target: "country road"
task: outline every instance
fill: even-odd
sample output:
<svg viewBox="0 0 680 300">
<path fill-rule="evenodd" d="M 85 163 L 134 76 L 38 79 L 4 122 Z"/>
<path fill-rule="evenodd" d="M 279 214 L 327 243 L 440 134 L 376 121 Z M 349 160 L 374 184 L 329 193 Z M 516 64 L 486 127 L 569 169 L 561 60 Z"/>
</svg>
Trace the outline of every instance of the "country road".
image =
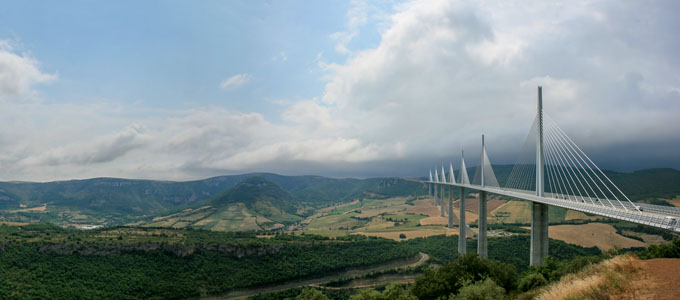
<svg viewBox="0 0 680 300">
<path fill-rule="evenodd" d="M 290 282 L 273 286 L 242 290 L 235 290 L 219 296 L 212 296 L 201 298 L 202 299 L 242 299 L 259 294 L 275 292 L 293 288 L 308 286 L 318 286 L 337 279 L 345 277 L 355 277 L 372 272 L 392 269 L 414 267 L 421 265 L 431 258 L 429 255 L 420 251 L 418 260 L 414 262 L 413 259 L 394 262 L 387 264 L 369 268 L 348 270 L 319 278 Z"/>
</svg>

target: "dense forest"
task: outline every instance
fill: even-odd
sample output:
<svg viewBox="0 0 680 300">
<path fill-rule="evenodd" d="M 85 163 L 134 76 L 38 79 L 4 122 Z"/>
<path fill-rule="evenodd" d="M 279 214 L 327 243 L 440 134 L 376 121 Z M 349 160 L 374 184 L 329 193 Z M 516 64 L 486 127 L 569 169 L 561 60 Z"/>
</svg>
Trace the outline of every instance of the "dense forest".
<svg viewBox="0 0 680 300">
<path fill-rule="evenodd" d="M 0 224 L 0 298 L 31 299 L 35 298 L 112 299 L 178 299 L 220 294 L 237 288 L 254 287 L 297 279 L 316 277 L 353 268 L 382 264 L 396 260 L 414 258 L 419 251 L 431 254 L 433 264 L 445 264 L 457 259 L 456 249 L 457 237 L 436 236 L 400 242 L 384 239 L 353 236 L 334 239 L 309 235 L 297 236 L 284 234 L 260 238 L 253 233 L 231 233 L 196 230 L 179 230 L 140 228 L 113 228 L 85 231 L 64 229 L 46 224 L 35 224 L 19 227 Z M 528 264 L 529 240 L 525 235 L 489 239 L 490 257 L 513 266 L 513 270 L 526 271 Z M 551 254 L 559 258 L 569 258 L 585 255 L 596 255 L 600 251 L 594 248 L 587 249 L 551 240 Z M 475 243 L 471 239 L 469 243 L 473 252 Z"/>
<path fill-rule="evenodd" d="M 357 290 L 348 290 L 299 288 L 255 296 L 253 300 L 280 300 L 284 299 L 307 300 L 394 300 L 442 299 L 457 300 L 490 300 L 513 299 L 530 300 L 543 293 L 544 289 L 564 278 L 580 280 L 584 276 L 590 276 L 594 273 L 603 272 L 606 276 L 595 285 L 570 286 L 570 292 L 578 296 L 566 299 L 619 299 L 622 294 L 636 299 L 639 295 L 627 295 L 630 290 L 626 283 L 639 280 L 637 267 L 617 265 L 611 262 L 631 257 L 630 253 L 623 253 L 615 251 L 598 255 L 582 256 L 562 260 L 550 257 L 540 266 L 531 268 L 523 272 L 517 272 L 514 266 L 498 260 L 481 258 L 474 254 L 460 256 L 436 269 L 425 269 L 423 274 L 417 277 L 414 284 L 406 285 L 394 282 L 376 287 Z M 680 239 L 676 239 L 671 242 L 639 250 L 633 255 L 642 259 L 663 258 L 680 258 Z"/>
</svg>

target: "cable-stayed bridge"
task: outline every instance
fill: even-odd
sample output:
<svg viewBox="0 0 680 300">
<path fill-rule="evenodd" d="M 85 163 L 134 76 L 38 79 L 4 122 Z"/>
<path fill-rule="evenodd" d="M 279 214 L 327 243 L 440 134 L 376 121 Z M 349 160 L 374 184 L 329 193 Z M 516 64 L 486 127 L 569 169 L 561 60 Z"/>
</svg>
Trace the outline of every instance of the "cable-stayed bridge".
<svg viewBox="0 0 680 300">
<path fill-rule="evenodd" d="M 481 158 L 472 180 L 468 177 L 466 164 L 462 152 L 458 176 L 454 171 L 453 164 L 449 164 L 448 173 L 445 168 L 430 170 L 429 180 L 425 181 L 430 187 L 430 194 L 434 196 L 435 204 L 440 206 L 441 216 L 445 216 L 446 205 L 444 199 L 445 191 L 448 186 L 448 227 L 453 228 L 453 187 L 460 187 L 460 219 L 458 252 L 462 254 L 466 252 L 465 189 L 479 190 L 479 213 L 478 254 L 483 257 L 487 257 L 487 192 L 532 201 L 532 209 L 530 265 L 539 265 L 548 255 L 548 209 L 550 205 L 611 218 L 660 228 L 680 233 L 680 208 L 662 206 L 632 202 L 621 190 L 549 116 L 542 111 L 542 88 L 538 86 L 538 105 L 537 114 L 519 157 L 503 187 L 499 184 L 487 155 L 483 134 Z"/>
</svg>

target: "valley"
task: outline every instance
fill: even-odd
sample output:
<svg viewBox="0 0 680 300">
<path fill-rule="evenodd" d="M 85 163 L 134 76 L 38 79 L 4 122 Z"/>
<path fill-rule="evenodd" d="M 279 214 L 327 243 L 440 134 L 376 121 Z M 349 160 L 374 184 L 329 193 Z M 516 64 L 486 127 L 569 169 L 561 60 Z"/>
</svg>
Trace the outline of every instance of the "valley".
<svg viewBox="0 0 680 300">
<path fill-rule="evenodd" d="M 5 205 L 0 213 L 0 267 L 9 271 L 0 275 L 0 298 L 10 294 L 25 299 L 40 298 L 47 295 L 86 295 L 90 298 L 207 298 L 224 299 L 247 296 L 256 299 L 282 299 L 290 294 L 297 295 L 309 285 L 344 300 L 359 290 L 384 287 L 389 282 L 415 287 L 410 292 L 418 294 L 416 286 L 433 270 L 461 259 L 455 250 L 458 238 L 459 194 L 454 190 L 454 228 L 447 228 L 448 217 L 443 217 L 424 185 L 411 179 L 389 178 L 363 179 L 334 179 L 311 176 L 290 177 L 271 174 L 252 174 L 208 179 L 198 183 L 155 183 L 167 190 L 174 184 L 183 184 L 188 198 L 167 202 L 155 200 L 173 198 L 137 198 L 135 185 L 151 185 L 147 182 L 113 185 L 108 178 L 102 190 L 93 187 L 101 182 L 93 179 L 79 189 L 62 187 L 53 183 L 49 189 L 37 185 L 47 197 Z M 666 245 L 675 235 L 665 231 L 550 207 L 550 256 L 557 261 L 570 261 L 583 256 L 600 258 L 617 249 L 639 252 L 646 248 Z M 489 258 L 528 277 L 530 209 L 527 201 L 489 195 L 487 209 L 489 228 Z M 469 253 L 475 253 L 478 215 L 477 193 L 467 192 L 466 197 L 467 248 Z M 665 198 L 644 196 L 637 201 L 677 204 L 677 193 Z M 87 200 L 93 194 L 110 200 Z M 61 282 L 69 282 L 70 286 L 63 288 Z M 663 189 L 658 195 L 669 195 Z"/>
</svg>

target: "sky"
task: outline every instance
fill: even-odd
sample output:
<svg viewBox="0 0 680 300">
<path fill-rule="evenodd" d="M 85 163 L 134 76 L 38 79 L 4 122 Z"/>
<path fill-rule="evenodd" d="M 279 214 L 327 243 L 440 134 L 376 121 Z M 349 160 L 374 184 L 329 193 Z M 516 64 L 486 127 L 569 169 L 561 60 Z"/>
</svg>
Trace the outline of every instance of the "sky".
<svg viewBox="0 0 680 300">
<path fill-rule="evenodd" d="M 485 134 L 488 156 L 493 164 L 514 164 L 536 114 L 536 86 L 543 86 L 544 111 L 602 168 L 623 171 L 661 167 L 680 168 L 680 25 L 678 1 L 283 1 L 0 1 L 0 180 L 44 181 L 105 177 L 184 180 L 253 172 L 340 177 L 423 176 L 433 167 L 452 161 L 457 166 L 464 149 L 468 166 L 476 165 L 481 149 L 481 134 Z"/>
</svg>

